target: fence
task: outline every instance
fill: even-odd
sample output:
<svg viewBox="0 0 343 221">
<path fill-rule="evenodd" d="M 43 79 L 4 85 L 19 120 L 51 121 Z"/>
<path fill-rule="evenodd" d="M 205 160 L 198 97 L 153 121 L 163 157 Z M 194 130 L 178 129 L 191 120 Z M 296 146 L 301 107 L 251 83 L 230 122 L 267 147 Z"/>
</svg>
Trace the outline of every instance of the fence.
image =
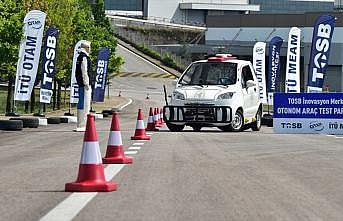
<svg viewBox="0 0 343 221">
<path fill-rule="evenodd" d="M 16 108 L 16 112 L 21 114 L 28 113 L 36 113 L 39 111 L 40 105 L 40 97 L 39 92 L 40 94 L 40 89 L 36 87 L 34 91 L 35 95 L 34 109 L 35 110 L 31 111 L 31 103 L 26 102 L 22 101 L 17 101 L 15 104 Z M 7 85 L 3 84 L 4 85 L 0 85 L 0 113 L 5 113 L 6 111 L 7 95 Z M 61 100 L 59 109 L 65 109 L 69 107 L 69 91 L 64 91 L 64 89 L 61 90 L 61 95 L 60 100 Z M 58 105 L 57 96 L 56 97 L 56 102 L 54 107 L 53 101 L 53 97 L 50 104 L 46 104 L 45 106 L 46 112 L 47 112 L 58 109 Z M 11 103 L 11 107 L 13 103 L 13 98 L 12 96 Z M 43 106 L 41 110 L 42 112 L 43 110 Z"/>
</svg>

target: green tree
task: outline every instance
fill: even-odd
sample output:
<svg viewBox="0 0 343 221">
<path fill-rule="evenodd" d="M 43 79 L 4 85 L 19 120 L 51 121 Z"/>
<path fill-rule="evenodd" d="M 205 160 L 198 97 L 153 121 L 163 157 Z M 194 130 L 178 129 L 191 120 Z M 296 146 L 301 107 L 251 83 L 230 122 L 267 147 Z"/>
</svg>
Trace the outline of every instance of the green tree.
<svg viewBox="0 0 343 221">
<path fill-rule="evenodd" d="M 22 31 L 24 15 L 23 6 L 23 1 L 19 0 L 2 0 L 0 3 L 0 77 L 9 81 L 8 88 L 6 108 L 6 112 L 9 112 L 11 108 L 12 92 L 12 88 L 16 71 L 16 65 L 18 58 L 19 45 L 22 38 Z"/>
<path fill-rule="evenodd" d="M 123 59 L 115 54 L 115 50 L 117 42 L 109 22 L 105 15 L 104 4 L 104 0 L 96 0 L 94 4 L 90 4 L 90 0 L 1 0 L 0 6 L 0 77 L 7 79 L 13 78 L 15 75 L 18 58 L 19 45 L 22 38 L 22 33 L 23 21 L 25 14 L 31 10 L 39 10 L 43 11 L 47 14 L 46 23 L 46 29 L 49 27 L 56 27 L 59 31 L 57 51 L 56 80 L 59 88 L 63 85 L 68 86 L 70 79 L 74 46 L 76 42 L 82 39 L 89 40 L 92 44 L 91 60 L 95 62 L 99 49 L 103 47 L 111 48 L 111 53 L 109 65 L 109 73 L 120 70 L 120 66 L 124 63 Z M 36 78 L 40 78 L 41 72 L 39 71 Z M 11 95 L 8 95 L 9 101 L 11 101 Z M 56 97 L 61 97 L 59 93 Z"/>
</svg>

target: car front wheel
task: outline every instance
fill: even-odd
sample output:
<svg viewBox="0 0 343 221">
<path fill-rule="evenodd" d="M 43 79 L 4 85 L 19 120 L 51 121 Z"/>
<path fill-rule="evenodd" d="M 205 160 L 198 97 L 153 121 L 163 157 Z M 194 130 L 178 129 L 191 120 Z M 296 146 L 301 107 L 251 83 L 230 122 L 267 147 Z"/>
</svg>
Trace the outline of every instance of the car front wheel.
<svg viewBox="0 0 343 221">
<path fill-rule="evenodd" d="M 244 127 L 244 119 L 243 114 L 241 110 L 237 110 L 237 112 L 235 114 L 231 123 L 228 127 L 230 128 L 230 131 L 237 132 L 243 131 Z"/>
<path fill-rule="evenodd" d="M 251 127 L 253 131 L 259 131 L 261 127 L 262 115 L 261 109 L 260 108 L 256 114 L 255 119 L 256 117 L 256 121 L 251 124 Z"/>
</svg>

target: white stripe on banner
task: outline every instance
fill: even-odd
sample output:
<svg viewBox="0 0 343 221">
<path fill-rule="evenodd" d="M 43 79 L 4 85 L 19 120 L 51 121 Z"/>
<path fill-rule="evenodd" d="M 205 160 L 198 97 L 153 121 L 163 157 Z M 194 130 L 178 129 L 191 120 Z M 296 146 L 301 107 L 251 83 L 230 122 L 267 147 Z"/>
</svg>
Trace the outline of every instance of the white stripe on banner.
<svg viewBox="0 0 343 221">
<path fill-rule="evenodd" d="M 253 66 L 255 70 L 257 79 L 258 79 L 259 91 L 260 97 L 262 101 L 263 104 L 267 104 L 266 82 L 266 76 L 265 72 L 266 70 L 265 63 L 266 43 L 264 42 L 257 42 L 254 47 L 253 52 Z"/>
<path fill-rule="evenodd" d="M 136 124 L 136 129 L 145 129 L 144 122 L 143 120 L 138 120 Z"/>
<path fill-rule="evenodd" d="M 119 131 L 110 131 L 109 139 L 108 141 L 108 145 L 113 145 L 117 146 L 122 145 L 122 143 L 121 132 Z"/>
<path fill-rule="evenodd" d="M 301 35 L 301 31 L 298 27 L 293 27 L 290 29 L 288 41 L 287 60 L 286 70 L 285 91 L 287 93 L 300 93 L 300 47 Z"/>
<path fill-rule="evenodd" d="M 102 162 L 101 154 L 100 152 L 99 145 L 98 141 L 86 141 L 88 142 L 84 142 L 81 157 L 81 164 L 101 164 Z"/>
<path fill-rule="evenodd" d="M 16 78 L 14 96 L 14 100 L 25 101 L 30 100 L 31 95 L 34 85 L 38 69 L 39 60 L 41 51 L 43 34 L 45 23 L 46 14 L 43 12 L 38 10 L 34 10 L 27 13 L 24 19 L 24 35 L 20 45 L 19 55 L 19 59 L 17 65 Z"/>
</svg>

